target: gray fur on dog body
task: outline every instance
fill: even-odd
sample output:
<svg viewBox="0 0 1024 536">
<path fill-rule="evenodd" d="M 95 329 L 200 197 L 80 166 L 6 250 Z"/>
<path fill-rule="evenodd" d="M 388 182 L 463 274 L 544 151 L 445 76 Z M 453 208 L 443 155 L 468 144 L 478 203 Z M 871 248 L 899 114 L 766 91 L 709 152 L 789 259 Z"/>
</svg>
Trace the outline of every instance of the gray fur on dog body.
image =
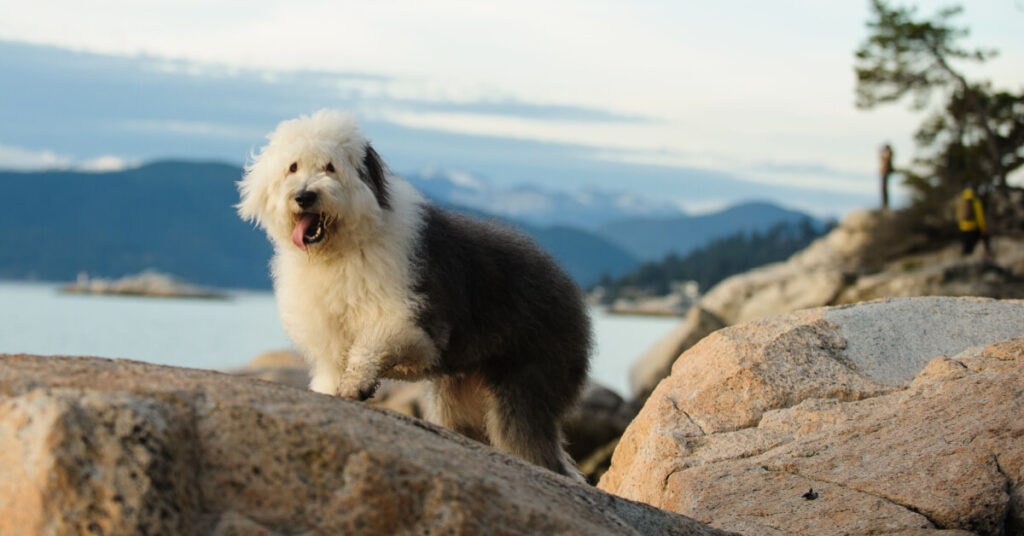
<svg viewBox="0 0 1024 536">
<path fill-rule="evenodd" d="M 532 242 L 507 228 L 479 221 L 427 206 L 419 253 L 419 278 L 416 290 L 426 298 L 417 319 L 441 353 L 440 371 L 446 377 L 434 385 L 436 407 L 431 417 L 437 422 L 472 437 L 485 437 L 493 444 L 540 465 L 557 470 L 564 465 L 559 423 L 576 399 L 586 377 L 590 342 L 589 320 L 577 286 L 555 263 Z M 465 404 L 479 403 L 461 395 L 468 390 L 478 392 L 489 404 L 483 420 Z"/>
<path fill-rule="evenodd" d="M 366 399 L 382 377 L 430 381 L 432 401 L 430 420 L 558 472 L 580 478 L 562 447 L 561 422 L 578 396 L 586 377 L 590 347 L 590 323 L 579 289 L 548 255 L 526 237 L 508 227 L 448 212 L 426 202 L 404 179 L 390 175 L 351 117 L 331 110 L 280 123 L 240 181 L 239 215 L 262 225 L 274 245 L 273 276 L 281 320 L 292 341 L 312 366 L 312 390 L 355 399 Z M 295 199 L 313 193 L 316 201 Z"/>
</svg>

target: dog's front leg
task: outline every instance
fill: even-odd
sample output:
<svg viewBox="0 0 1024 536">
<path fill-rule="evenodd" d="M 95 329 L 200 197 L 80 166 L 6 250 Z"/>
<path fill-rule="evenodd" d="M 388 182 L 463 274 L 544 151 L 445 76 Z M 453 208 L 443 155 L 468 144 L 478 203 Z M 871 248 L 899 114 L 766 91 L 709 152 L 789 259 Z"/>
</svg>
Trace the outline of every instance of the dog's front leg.
<svg viewBox="0 0 1024 536">
<path fill-rule="evenodd" d="M 384 354 L 365 347 L 357 347 L 349 354 L 346 367 L 337 385 L 337 395 L 343 398 L 358 400 L 366 400 L 373 396 L 380 384 L 381 373 L 384 368 Z"/>
<path fill-rule="evenodd" d="M 342 369 L 343 365 L 337 363 L 318 360 L 312 365 L 310 389 L 315 392 L 334 396 L 338 394 L 338 389 L 341 379 L 343 370 Z"/>
</svg>

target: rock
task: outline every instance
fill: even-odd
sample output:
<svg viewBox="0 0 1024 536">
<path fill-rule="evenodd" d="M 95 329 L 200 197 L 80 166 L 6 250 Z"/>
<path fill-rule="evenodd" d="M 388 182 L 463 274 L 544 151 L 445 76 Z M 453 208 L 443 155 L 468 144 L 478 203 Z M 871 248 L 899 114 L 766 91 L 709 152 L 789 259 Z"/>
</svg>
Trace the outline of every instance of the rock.
<svg viewBox="0 0 1024 536">
<path fill-rule="evenodd" d="M 613 302 L 608 308 L 608 312 L 616 314 L 657 316 L 684 316 L 689 309 L 693 306 L 699 295 L 698 284 L 694 281 L 689 281 L 685 283 L 676 283 L 672 285 L 672 289 L 666 295 L 658 296 L 637 295 L 633 296 L 623 296 Z M 601 296 L 600 292 L 597 296 Z"/>
<path fill-rule="evenodd" d="M 698 304 L 728 325 L 783 314 L 800 309 L 831 304 L 847 283 L 848 275 L 859 263 L 865 247 L 870 243 L 875 231 L 887 216 L 886 212 L 868 211 L 857 211 L 849 214 L 836 228 L 784 262 L 770 264 L 726 279 L 708 291 Z"/>
<path fill-rule="evenodd" d="M 267 369 L 290 368 L 300 368 L 306 370 L 308 366 L 304 359 L 297 353 L 291 350 L 272 350 L 259 355 L 244 366 L 242 370 L 247 371 Z"/>
<path fill-rule="evenodd" d="M 498 529 L 507 534 L 570 533 L 601 534 L 723 534 L 688 519 L 597 491 L 433 425 L 361 404 L 269 383 L 207 371 L 172 368 L 127 361 L 18 355 L 0 357 L 0 535 L 95 534 L 482 534 Z"/>
<path fill-rule="evenodd" d="M 859 369 L 872 377 L 888 382 L 903 382 L 914 376 L 935 356 L 957 354 L 969 348 L 1024 335 L 1024 301 L 979 298 L 923 297 L 888 299 L 854 305 L 820 309 L 824 319 L 838 327 L 838 333 L 846 342 L 844 353 Z"/>
<path fill-rule="evenodd" d="M 660 339 L 634 362 L 629 371 L 629 380 L 631 392 L 634 401 L 638 406 L 642 404 L 661 380 L 669 375 L 672 365 L 680 354 L 714 331 L 725 326 L 719 318 L 700 307 L 694 305 L 686 315 L 683 321 Z"/>
<path fill-rule="evenodd" d="M 564 430 L 567 440 L 566 450 L 576 461 L 580 462 L 609 443 L 619 438 L 640 409 L 628 403 L 615 392 L 592 381 L 588 381 L 578 403 L 566 420 Z"/>
<path fill-rule="evenodd" d="M 261 526 L 255 522 L 238 513 L 229 511 L 221 515 L 210 536 L 273 536 L 277 533 L 275 533 Z"/>
<path fill-rule="evenodd" d="M 121 392 L 100 394 L 90 390 L 37 388 L 0 399 L 0 534 L 127 534 L 189 533 L 200 512 L 194 477 L 199 464 L 196 451 L 190 448 L 191 424 L 178 406 Z M 6 381 L 10 371 L 4 370 L 1 374 Z"/>
<path fill-rule="evenodd" d="M 727 325 L 774 316 L 801 309 L 830 304 L 843 288 L 845 281 L 843 272 L 832 265 L 805 265 L 800 261 L 804 258 L 798 253 L 788 261 L 764 266 L 728 278 L 712 288 L 697 305 L 719 317 Z"/>
<path fill-rule="evenodd" d="M 425 398 L 425 384 L 421 382 L 404 382 L 392 380 L 383 380 L 380 387 L 373 397 L 367 402 L 376 407 L 385 408 L 412 417 L 423 418 L 427 410 L 427 402 Z"/>
<path fill-rule="evenodd" d="M 618 439 L 636 414 L 639 407 L 626 402 L 613 391 L 593 382 L 588 382 L 577 405 L 567 418 L 565 427 L 567 450 L 574 460 L 581 461 L 614 440 Z M 242 368 L 231 373 L 306 389 L 309 381 L 308 369 L 303 359 L 293 351 L 283 350 L 268 352 L 257 357 Z M 413 417 L 423 418 L 427 412 L 424 383 L 383 380 L 379 389 L 367 403 Z M 592 474 L 594 483 L 601 474 Z"/>
<path fill-rule="evenodd" d="M 304 390 L 308 389 L 310 379 L 308 365 L 300 355 L 290 350 L 278 350 L 267 352 L 258 356 L 240 369 L 227 371 L 232 374 L 293 386 Z M 391 380 L 383 380 L 380 387 L 375 394 L 368 402 L 372 405 L 392 410 L 405 415 L 422 418 L 425 412 L 425 402 L 423 398 L 423 385 L 419 383 L 402 382 Z"/>
<path fill-rule="evenodd" d="M 588 483 L 596 486 L 610 466 L 612 456 L 619 442 L 619 438 L 617 438 L 607 444 L 591 452 L 584 458 L 577 462 L 577 466 L 579 470 L 584 476 Z"/>
<path fill-rule="evenodd" d="M 1024 341 L 1024 302 L 958 298 L 915 298 L 886 300 L 851 306 L 805 311 L 719 330 L 683 354 L 625 433 L 599 488 L 689 516 L 716 526 L 752 535 L 904 534 L 1019 534 L 1024 526 Z M 802 496 L 813 488 L 818 497 L 810 501 Z"/>
<path fill-rule="evenodd" d="M 613 391 L 590 380 L 586 385 L 579 401 L 566 419 L 564 429 L 566 440 L 566 449 L 573 459 L 580 462 L 620 437 L 640 409 L 625 401 Z M 375 396 L 367 402 L 374 406 L 387 409 L 412 417 L 423 418 L 426 414 L 428 402 L 425 398 L 425 385 L 419 382 L 415 383 L 385 380 Z M 588 471 L 580 469 L 594 485 L 607 467 L 598 465 Z"/>
<path fill-rule="evenodd" d="M 860 211 L 851 213 L 832 231 L 786 261 L 763 266 L 728 278 L 709 290 L 697 304 L 729 325 L 780 315 L 797 310 L 828 305 L 849 304 L 889 297 L 937 296 L 982 296 L 1003 299 L 1024 299 L 1024 243 L 1018 238 L 997 237 L 992 242 L 998 264 L 962 257 L 956 244 L 940 250 L 908 255 L 898 253 L 912 248 L 917 238 L 901 235 L 903 242 L 890 246 L 897 258 L 887 263 L 879 260 L 885 256 L 876 249 L 896 224 L 897 214 L 889 211 Z"/>
<path fill-rule="evenodd" d="M 61 292 L 79 294 L 105 294 L 173 298 L 228 299 L 230 296 L 222 292 L 185 282 L 171 275 L 162 273 L 152 270 L 147 270 L 138 274 L 126 276 L 116 280 L 97 278 L 91 278 L 84 272 L 80 273 L 76 282 L 61 287 Z"/>
<path fill-rule="evenodd" d="M 577 404 L 567 417 L 565 423 L 566 450 L 575 461 L 581 462 L 611 442 L 618 439 L 638 412 L 638 408 L 625 401 L 613 391 L 593 382 L 588 382 Z M 369 403 L 376 407 L 385 408 L 411 417 L 424 418 L 428 403 L 425 399 L 425 384 L 386 380 Z M 596 462 L 595 466 L 589 469 L 581 467 L 581 471 L 593 485 L 608 467 Z"/>
<path fill-rule="evenodd" d="M 1001 237 L 992 239 L 992 244 L 998 264 L 973 257 L 963 258 L 959 244 L 955 244 L 938 251 L 903 256 L 889 263 L 877 273 L 863 275 L 842 290 L 835 300 L 835 304 L 847 304 L 887 297 L 902 297 L 936 295 L 949 296 L 983 296 L 1005 299 L 1015 299 L 1024 298 L 1024 250 L 1019 241 Z"/>
<path fill-rule="evenodd" d="M 261 354 L 240 369 L 228 371 L 233 374 L 289 385 L 302 389 L 307 389 L 310 382 L 308 366 L 300 355 L 290 350 L 276 350 Z"/>
</svg>

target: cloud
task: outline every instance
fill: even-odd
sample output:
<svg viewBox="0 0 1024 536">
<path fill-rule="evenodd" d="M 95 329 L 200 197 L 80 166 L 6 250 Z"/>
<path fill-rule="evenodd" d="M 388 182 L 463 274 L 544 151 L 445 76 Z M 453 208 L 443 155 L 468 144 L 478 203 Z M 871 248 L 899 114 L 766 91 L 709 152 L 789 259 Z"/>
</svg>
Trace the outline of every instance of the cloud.
<svg viewBox="0 0 1024 536">
<path fill-rule="evenodd" d="M 665 115 L 649 116 L 578 104 L 568 105 L 507 97 L 451 98 L 444 92 L 416 89 L 423 80 L 412 77 L 367 75 L 363 73 L 235 68 L 143 56 L 112 56 L 0 41 L 0 118 L 0 138 L 13 147 L 34 148 L 34 167 L 83 165 L 82 160 L 115 154 L 127 163 L 163 158 L 215 159 L 240 164 L 278 121 L 327 106 L 355 111 L 363 119 L 364 129 L 395 170 L 406 171 L 432 164 L 488 176 L 503 184 L 532 183 L 570 192 L 589 185 L 697 206 L 707 199 L 743 198 L 794 199 L 793 204 L 840 210 L 860 203 L 874 191 L 872 178 L 877 141 L 858 141 L 877 129 L 873 119 L 860 122 L 873 125 L 860 131 L 827 115 L 818 118 L 785 110 L 759 113 L 775 122 L 739 121 L 719 110 L 695 106 L 689 123 Z M 835 152 L 864 153 L 849 162 L 834 158 Z M 827 129 L 828 134 L 795 141 L 815 129 Z M 90 165 L 121 165 L 112 159 Z"/>
<path fill-rule="evenodd" d="M 207 137 L 220 139 L 249 140 L 259 139 L 263 133 L 261 130 L 229 124 L 204 121 L 172 120 L 129 120 L 118 123 L 116 127 L 132 132 L 146 133 L 177 134 L 191 136 Z"/>
<path fill-rule="evenodd" d="M 138 162 L 131 161 L 117 156 L 109 155 L 101 156 L 84 160 L 74 166 L 77 170 L 96 172 L 108 172 L 119 171 L 136 167 L 138 166 Z"/>
<path fill-rule="evenodd" d="M 764 185 L 803 188 L 847 194 L 868 194 L 875 190 L 876 185 L 870 175 L 856 171 L 841 170 L 822 163 L 746 161 L 731 155 L 718 155 L 710 153 L 691 153 L 663 150 L 659 151 L 599 151 L 595 156 L 610 161 L 681 168 L 701 168 L 733 174 L 750 182 Z"/>
<path fill-rule="evenodd" d="M 59 170 L 70 169 L 95 172 L 106 171 L 116 171 L 134 167 L 138 163 L 113 155 L 103 155 L 87 159 L 79 160 L 67 155 L 60 154 L 55 151 L 47 149 L 31 149 L 8 145 L 0 144 L 0 169 L 23 171 L 50 170 L 55 169 Z"/>
<path fill-rule="evenodd" d="M 13 146 L 0 144 L 0 169 L 17 170 L 31 170 L 61 168 L 69 168 L 74 160 L 51 150 L 36 150 Z"/>
</svg>

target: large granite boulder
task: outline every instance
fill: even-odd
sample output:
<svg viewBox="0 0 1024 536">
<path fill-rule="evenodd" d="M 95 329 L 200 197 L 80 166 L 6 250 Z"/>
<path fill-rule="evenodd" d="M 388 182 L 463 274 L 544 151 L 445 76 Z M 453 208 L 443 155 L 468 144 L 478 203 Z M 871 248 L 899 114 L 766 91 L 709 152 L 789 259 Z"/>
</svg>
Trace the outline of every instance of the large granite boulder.
<svg viewBox="0 0 1024 536">
<path fill-rule="evenodd" d="M 856 211 L 851 213 L 834 229 L 785 261 L 766 265 L 728 278 L 713 287 L 703 296 L 698 305 L 729 325 L 783 314 L 800 309 L 831 304 L 847 284 L 849 275 L 859 265 L 865 248 L 870 244 L 877 229 L 883 222 L 887 213 L 874 211 Z"/>
<path fill-rule="evenodd" d="M 1020 534 L 1024 523 L 1024 338 L 1024 302 L 955 298 L 913 298 L 807 311 L 722 329 L 684 353 L 627 430 L 600 485 L 602 489 L 749 535 L 910 534 Z"/>
<path fill-rule="evenodd" d="M 361 404 L 274 384 L 213 372 L 157 366 L 121 360 L 0 355 L 0 535 L 119 534 L 509 534 L 722 534 L 689 519 L 609 495 L 427 423 Z"/>
<path fill-rule="evenodd" d="M 661 380 L 669 375 L 672 365 L 680 354 L 714 331 L 726 326 L 719 318 L 698 306 L 693 306 L 681 322 L 657 341 L 634 361 L 629 370 L 629 382 L 632 398 L 639 408 Z"/>
</svg>

